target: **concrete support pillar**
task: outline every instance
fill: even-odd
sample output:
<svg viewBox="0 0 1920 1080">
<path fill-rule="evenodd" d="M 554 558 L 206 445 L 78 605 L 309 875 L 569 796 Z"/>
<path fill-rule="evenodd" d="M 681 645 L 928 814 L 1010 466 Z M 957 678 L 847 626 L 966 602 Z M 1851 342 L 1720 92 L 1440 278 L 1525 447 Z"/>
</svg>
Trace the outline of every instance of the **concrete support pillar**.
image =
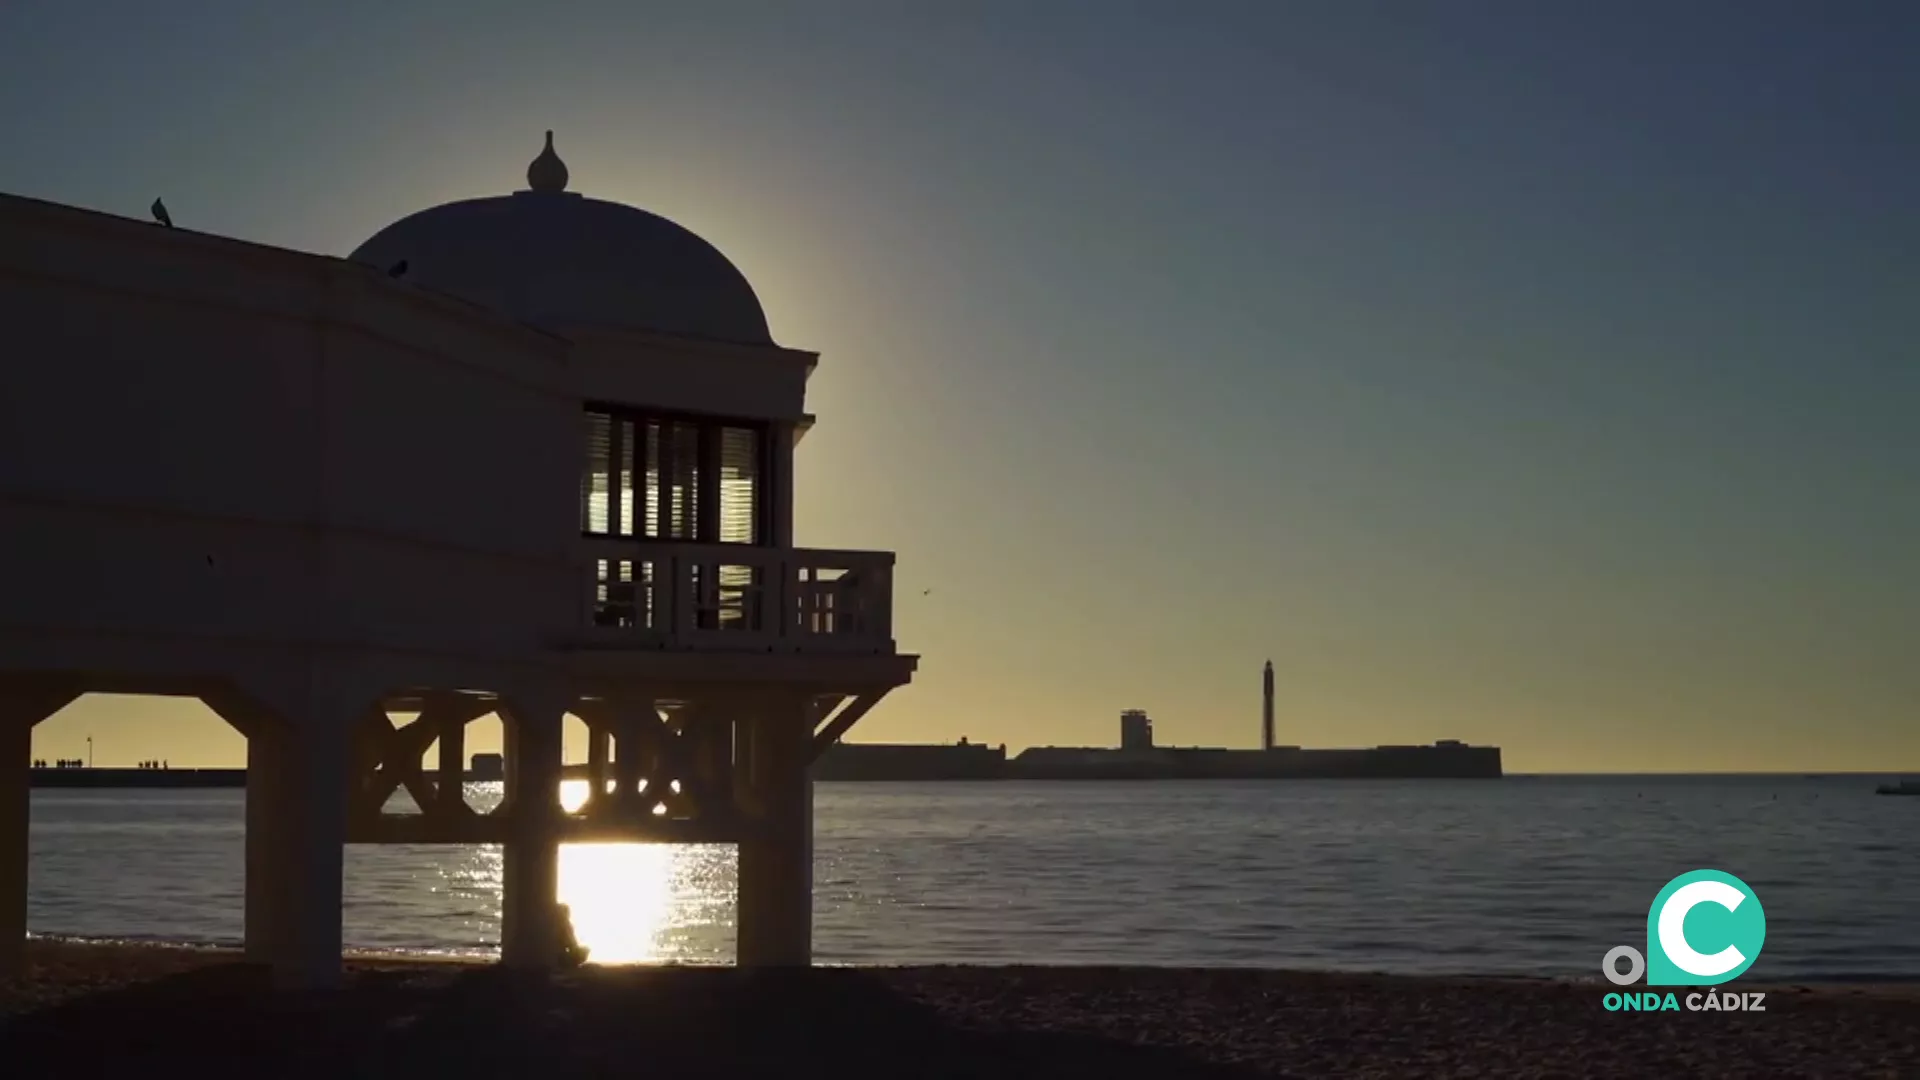
<svg viewBox="0 0 1920 1080">
<path fill-rule="evenodd" d="M 247 738 L 245 939 L 248 960 L 271 966 L 275 986 L 285 989 L 319 989 L 337 985 L 342 977 L 344 857 L 354 735 L 377 706 L 378 697 L 367 685 L 326 667 L 262 678 L 205 695 L 204 701 Z"/>
<path fill-rule="evenodd" d="M 30 784 L 31 724 L 10 716 L 0 717 L 0 977 L 23 973 L 25 963 L 30 853 Z"/>
<path fill-rule="evenodd" d="M 326 988 L 338 984 L 342 973 L 344 861 L 347 809 L 349 716 L 322 709 L 282 725 L 265 725 L 248 736 L 246 945 L 249 959 L 272 965 L 275 985 L 290 989 Z"/>
<path fill-rule="evenodd" d="M 30 851 L 31 734 L 34 726 L 72 701 L 77 695 L 71 691 L 34 685 L 11 686 L 0 682 L 0 978 L 20 974 L 25 971 Z"/>
<path fill-rule="evenodd" d="M 510 832 L 503 851 L 502 963 L 511 968 L 540 971 L 549 970 L 557 961 L 562 940 L 558 917 L 558 864 L 559 786 L 561 778 L 563 722 L 567 701 L 556 695 L 520 695 L 503 702 L 509 770 L 507 791 Z"/>
<path fill-rule="evenodd" d="M 804 695 L 759 703 L 743 721 L 744 750 L 748 757 L 747 779 L 752 789 L 750 804 L 756 812 L 739 843 L 737 889 L 737 963 L 743 967 L 807 966 L 811 964 L 813 791 L 809 768 L 811 721 Z"/>
<path fill-rule="evenodd" d="M 275 788 L 274 773 L 283 755 L 275 753 L 268 733 L 250 734 L 247 741 L 244 853 L 244 938 L 246 959 L 252 964 L 272 964 L 279 933 L 273 924 L 277 913 L 272 896 L 273 852 L 279 841 L 274 832 L 274 808 L 271 793 Z"/>
</svg>

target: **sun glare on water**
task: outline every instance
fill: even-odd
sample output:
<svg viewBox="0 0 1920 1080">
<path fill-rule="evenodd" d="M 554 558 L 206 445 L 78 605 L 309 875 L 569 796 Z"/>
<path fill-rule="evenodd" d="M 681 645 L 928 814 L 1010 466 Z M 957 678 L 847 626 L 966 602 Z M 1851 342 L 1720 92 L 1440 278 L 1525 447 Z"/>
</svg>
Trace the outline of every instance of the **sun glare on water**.
<svg viewBox="0 0 1920 1080">
<path fill-rule="evenodd" d="M 731 914 L 731 850 L 666 844 L 599 843 L 562 845 L 558 855 L 558 898 L 570 908 L 575 935 L 594 963 L 629 964 L 679 960 L 687 950 L 689 935 L 712 929 L 713 919 Z M 571 813 L 586 801 L 588 786 L 585 781 L 565 781 L 561 791 L 561 803 Z"/>
</svg>

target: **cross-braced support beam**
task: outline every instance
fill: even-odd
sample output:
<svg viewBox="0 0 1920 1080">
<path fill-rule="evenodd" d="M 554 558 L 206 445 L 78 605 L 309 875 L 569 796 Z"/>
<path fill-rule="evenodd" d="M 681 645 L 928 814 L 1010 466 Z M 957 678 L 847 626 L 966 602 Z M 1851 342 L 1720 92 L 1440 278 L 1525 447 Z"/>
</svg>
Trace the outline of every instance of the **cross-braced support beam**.
<svg viewBox="0 0 1920 1080">
<path fill-rule="evenodd" d="M 574 818 L 589 834 L 597 829 L 671 832 L 676 826 L 699 822 L 704 833 L 723 828 L 733 816 L 732 768 L 733 722 L 725 710 L 708 701 L 687 700 L 664 702 L 638 694 L 579 703 L 575 710 L 587 724 L 589 735 L 587 774 L 590 796 Z"/>
<path fill-rule="evenodd" d="M 406 826 L 410 835 L 429 836 L 444 832 L 449 841 L 471 841 L 464 826 L 476 815 L 464 800 L 464 737 L 466 726 L 495 707 L 491 700 L 469 695 L 448 693 L 426 696 L 416 719 L 397 727 L 385 709 L 372 709 L 356 730 L 354 772 L 350 787 L 350 825 L 353 840 L 386 840 Z M 404 788 L 420 810 L 419 820 L 384 813 L 386 805 L 396 791 Z M 438 741 L 438 766 L 430 778 L 422 763 L 428 747 Z"/>
<path fill-rule="evenodd" d="M 841 738 L 881 700 L 887 689 L 837 697 L 828 696 L 815 699 L 812 710 L 816 720 L 809 761 L 815 760 Z"/>
</svg>

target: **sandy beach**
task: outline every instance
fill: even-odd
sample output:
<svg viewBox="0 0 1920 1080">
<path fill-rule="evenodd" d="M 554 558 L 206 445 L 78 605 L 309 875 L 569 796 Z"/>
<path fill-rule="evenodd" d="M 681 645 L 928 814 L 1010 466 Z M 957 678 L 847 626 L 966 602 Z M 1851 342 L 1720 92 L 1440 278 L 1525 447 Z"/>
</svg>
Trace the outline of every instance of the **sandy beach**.
<svg viewBox="0 0 1920 1080">
<path fill-rule="evenodd" d="M 27 978 L 0 985 L 0 1056 L 12 1077 L 80 1077 L 165 1066 L 207 1077 L 596 1076 L 641 1072 L 678 1077 L 828 1074 L 840 1077 L 944 1077 L 1869 1076 L 1920 1076 L 1920 992 L 1909 986 L 1768 988 L 1765 1013 L 1609 1013 L 1600 1006 L 1602 987 L 1541 981 L 1140 968 L 877 968 L 748 973 L 722 968 L 587 968 L 542 982 L 464 963 L 356 959 L 345 991 L 312 995 L 267 994 L 264 973 L 225 950 L 36 941 Z"/>
</svg>

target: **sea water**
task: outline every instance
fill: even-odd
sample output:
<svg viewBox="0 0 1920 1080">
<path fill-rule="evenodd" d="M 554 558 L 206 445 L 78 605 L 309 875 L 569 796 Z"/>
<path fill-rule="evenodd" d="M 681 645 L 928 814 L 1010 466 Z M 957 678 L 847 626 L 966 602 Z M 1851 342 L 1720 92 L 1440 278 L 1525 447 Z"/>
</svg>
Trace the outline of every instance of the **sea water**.
<svg viewBox="0 0 1920 1080">
<path fill-rule="evenodd" d="M 1421 973 L 1497 973 L 1597 977 L 1602 955 L 1616 944 L 1644 945 L 1647 905 L 1673 875 L 1709 866 L 1749 882 L 1766 906 L 1768 937 L 1751 980 L 1920 979 L 1920 799 L 1874 796 L 1877 777 L 1668 777 L 1511 777 L 1498 781 L 1396 781 L 826 784 L 816 786 L 815 947 L 822 963 L 1006 963 L 1255 966 Z M 243 791 L 41 791 L 33 793 L 30 927 L 33 933 L 237 943 L 243 930 Z M 561 886 L 582 943 L 603 961 L 729 963 L 733 949 L 733 851 L 729 848 L 578 844 L 562 850 Z M 345 933 L 350 946 L 485 955 L 498 943 L 500 860 L 498 848 L 355 846 L 347 849 Z M 475 785 L 475 801 L 498 799 L 498 785 Z"/>
</svg>

